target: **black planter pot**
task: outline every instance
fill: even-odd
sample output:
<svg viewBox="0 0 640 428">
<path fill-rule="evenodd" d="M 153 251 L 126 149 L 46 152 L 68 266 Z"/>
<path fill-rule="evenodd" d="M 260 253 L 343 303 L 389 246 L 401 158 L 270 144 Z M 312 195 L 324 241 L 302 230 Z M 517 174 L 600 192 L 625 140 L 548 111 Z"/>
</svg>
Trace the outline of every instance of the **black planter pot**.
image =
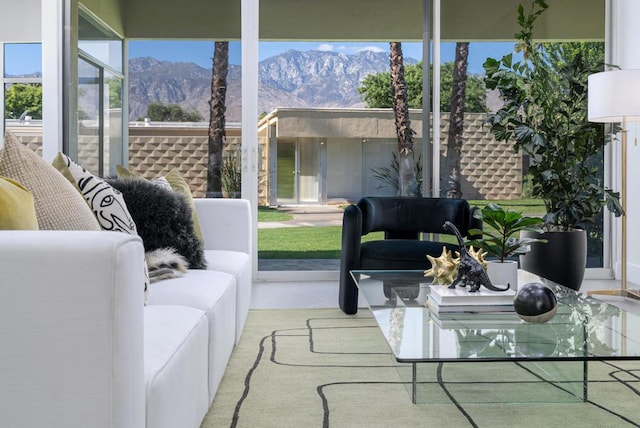
<svg viewBox="0 0 640 428">
<path fill-rule="evenodd" d="M 529 252 L 520 256 L 520 262 L 521 268 L 554 282 L 575 290 L 579 290 L 583 281 L 586 265 L 587 245 L 586 232 L 582 230 L 546 232 L 541 234 L 534 232 L 521 232 L 521 237 L 545 239 L 549 242 L 545 243 L 533 243 Z"/>
</svg>

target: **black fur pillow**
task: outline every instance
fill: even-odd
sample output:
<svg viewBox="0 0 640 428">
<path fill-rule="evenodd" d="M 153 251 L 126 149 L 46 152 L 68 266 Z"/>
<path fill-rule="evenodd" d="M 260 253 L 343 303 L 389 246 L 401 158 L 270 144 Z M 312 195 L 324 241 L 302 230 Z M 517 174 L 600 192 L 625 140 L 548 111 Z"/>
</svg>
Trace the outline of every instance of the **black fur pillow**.
<svg viewBox="0 0 640 428">
<path fill-rule="evenodd" d="M 136 177 L 126 177 L 124 178 L 110 178 L 105 180 L 122 193 L 128 210 L 136 225 L 137 231 L 143 242 L 146 252 L 162 248 L 172 248 L 186 259 L 191 269 L 206 269 L 206 263 L 201 242 L 195 234 L 191 208 L 187 200 L 181 194 L 154 184 L 142 178 Z"/>
</svg>

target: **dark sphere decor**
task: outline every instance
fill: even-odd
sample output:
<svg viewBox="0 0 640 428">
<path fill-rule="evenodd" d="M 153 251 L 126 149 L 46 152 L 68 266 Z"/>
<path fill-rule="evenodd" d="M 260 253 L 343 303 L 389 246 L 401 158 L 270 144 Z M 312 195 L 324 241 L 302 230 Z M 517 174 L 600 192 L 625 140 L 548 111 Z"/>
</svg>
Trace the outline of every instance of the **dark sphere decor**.
<svg viewBox="0 0 640 428">
<path fill-rule="evenodd" d="M 557 310 L 557 300 L 553 291 L 547 287 L 540 283 L 529 283 L 520 288 L 514 299 L 514 310 L 522 319 L 528 322 L 539 323 L 543 323 L 553 318 Z"/>
</svg>

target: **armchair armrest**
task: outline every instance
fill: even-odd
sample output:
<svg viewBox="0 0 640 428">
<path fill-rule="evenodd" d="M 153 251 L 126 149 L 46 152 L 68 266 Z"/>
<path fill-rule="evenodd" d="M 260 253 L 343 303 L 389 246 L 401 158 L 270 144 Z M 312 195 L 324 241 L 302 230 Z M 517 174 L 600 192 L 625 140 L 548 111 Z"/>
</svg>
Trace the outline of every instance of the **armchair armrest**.
<svg viewBox="0 0 640 428">
<path fill-rule="evenodd" d="M 343 218 L 341 252 L 339 288 L 339 306 L 346 314 L 354 314 L 357 312 L 358 299 L 358 290 L 350 275 L 350 271 L 359 268 L 362 230 L 362 214 L 360 208 L 355 205 L 351 205 L 344 210 Z"/>
<path fill-rule="evenodd" d="M 251 211 L 249 201 L 242 199 L 202 198 L 195 198 L 194 200 L 205 245 L 205 250 L 227 250 L 240 251 L 251 255 L 252 249 L 252 234 Z"/>
<path fill-rule="evenodd" d="M 143 353 L 144 278 L 143 269 L 143 246 L 139 237 L 117 232 L 43 231 L 0 231 L 0 344 L 0 426 L 84 426 L 90 420 L 93 427 L 139 427 L 145 424 L 145 403 Z"/>
</svg>

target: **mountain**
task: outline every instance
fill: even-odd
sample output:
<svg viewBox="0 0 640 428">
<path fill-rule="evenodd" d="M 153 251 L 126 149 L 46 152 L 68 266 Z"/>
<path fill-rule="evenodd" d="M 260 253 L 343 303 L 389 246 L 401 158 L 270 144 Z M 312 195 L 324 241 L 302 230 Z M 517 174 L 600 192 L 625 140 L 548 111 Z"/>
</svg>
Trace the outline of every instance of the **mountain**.
<svg viewBox="0 0 640 428">
<path fill-rule="evenodd" d="M 289 50 L 281 54 L 268 58 L 259 63 L 259 112 L 270 112 L 277 107 L 364 107 L 357 90 L 359 84 L 368 74 L 389 71 L 388 52 L 363 51 L 352 55 L 323 51 L 304 51 Z M 198 110 L 206 121 L 209 117 L 209 105 L 211 78 L 211 70 L 192 63 L 175 63 L 145 57 L 130 59 L 129 64 L 129 85 L 130 121 L 145 117 L 147 106 L 154 101 L 179 104 L 186 110 Z M 229 65 L 227 100 L 227 122 L 239 122 L 241 118 L 241 66 Z M 417 60 L 405 57 L 405 64 L 416 64 Z"/>
</svg>

